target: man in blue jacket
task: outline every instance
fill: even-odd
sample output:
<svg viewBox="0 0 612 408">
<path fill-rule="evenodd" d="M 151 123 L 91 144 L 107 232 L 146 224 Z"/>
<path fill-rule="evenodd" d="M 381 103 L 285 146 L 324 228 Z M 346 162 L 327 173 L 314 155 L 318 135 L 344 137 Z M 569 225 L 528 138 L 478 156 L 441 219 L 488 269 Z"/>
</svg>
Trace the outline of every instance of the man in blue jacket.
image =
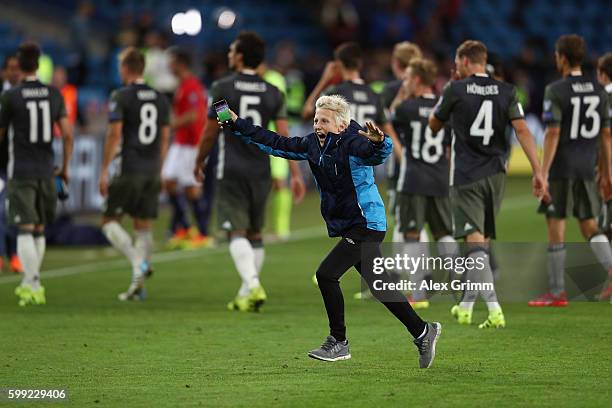
<svg viewBox="0 0 612 408">
<path fill-rule="evenodd" d="M 380 249 L 386 230 L 386 222 L 384 205 L 375 183 L 373 166 L 383 163 L 392 151 L 392 140 L 372 123 L 366 122 L 366 130 L 350 119 L 350 108 L 345 99 L 338 95 L 328 95 L 317 99 L 313 128 L 315 132 L 303 137 L 286 138 L 258 126 L 253 126 L 249 120 L 239 118 L 232 112 L 231 130 L 246 143 L 254 144 L 268 154 L 293 160 L 308 160 L 321 198 L 321 213 L 327 225 L 329 237 L 343 237 L 322 262 L 317 270 L 316 275 L 329 319 L 330 334 L 320 348 L 311 351 L 307 354 L 313 358 L 325 361 L 345 360 L 351 358 L 344 320 L 344 301 L 338 279 L 353 265 L 368 284 L 375 295 L 406 327 L 413 337 L 420 354 L 419 363 L 421 368 L 431 367 L 435 354 L 435 346 L 441 331 L 440 323 L 426 323 L 416 314 L 402 294 L 397 291 L 378 291 L 373 288 L 374 279 L 389 282 L 386 274 L 373 274 L 373 259 L 381 256 Z"/>
</svg>

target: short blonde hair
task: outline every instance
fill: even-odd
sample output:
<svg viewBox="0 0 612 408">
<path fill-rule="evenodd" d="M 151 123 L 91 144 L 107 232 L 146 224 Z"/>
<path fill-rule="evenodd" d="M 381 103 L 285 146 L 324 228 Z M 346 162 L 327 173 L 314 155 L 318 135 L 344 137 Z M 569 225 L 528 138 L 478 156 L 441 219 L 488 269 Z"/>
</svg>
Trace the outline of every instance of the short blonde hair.
<svg viewBox="0 0 612 408">
<path fill-rule="evenodd" d="M 410 63 L 413 58 L 422 58 L 422 53 L 420 49 L 416 44 L 406 41 L 396 44 L 393 50 L 393 56 L 399 61 L 402 68 L 406 68 Z"/>
<path fill-rule="evenodd" d="M 344 124 L 348 126 L 350 122 L 350 107 L 345 97 L 338 95 L 326 95 L 318 98 L 315 105 L 316 110 L 321 109 L 326 109 L 334 112 L 334 115 L 337 125 L 341 125 Z"/>
</svg>

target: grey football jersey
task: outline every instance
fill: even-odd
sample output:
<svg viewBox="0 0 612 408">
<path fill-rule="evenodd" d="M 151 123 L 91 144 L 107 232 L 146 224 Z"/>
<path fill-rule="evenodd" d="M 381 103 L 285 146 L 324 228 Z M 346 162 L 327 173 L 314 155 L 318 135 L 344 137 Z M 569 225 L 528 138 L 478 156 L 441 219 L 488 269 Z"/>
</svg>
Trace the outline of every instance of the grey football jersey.
<svg viewBox="0 0 612 408">
<path fill-rule="evenodd" d="M 109 122 L 122 121 L 121 170 L 121 174 L 159 174 L 160 164 L 160 141 L 161 129 L 169 124 L 169 103 L 165 96 L 143 83 L 132 83 L 113 92 L 110 97 L 109 108 Z"/>
<path fill-rule="evenodd" d="M 451 156 L 451 185 L 464 185 L 501 172 L 505 172 L 506 159 L 509 147 L 506 141 L 506 130 L 511 121 L 524 118 L 523 110 L 517 99 L 515 88 L 510 84 L 495 80 L 484 74 L 479 74 L 451 82 L 446 86 L 440 99 L 434 110 L 434 116 L 445 123 L 450 120 L 454 138 Z"/>
<path fill-rule="evenodd" d="M 408 99 L 397 106 L 393 122 L 394 126 L 403 145 L 403 155 L 397 187 L 398 191 L 411 194 L 430 196 L 448 196 L 449 174 L 449 164 L 446 151 L 450 143 L 450 133 L 449 129 L 443 129 L 434 135 L 428 125 L 428 119 L 437 101 L 435 95 L 424 95 L 420 97 Z"/>
<path fill-rule="evenodd" d="M 242 73 L 236 73 L 213 83 L 210 92 L 212 103 L 225 98 L 230 108 L 240 117 L 249 120 L 255 125 L 266 127 L 269 122 L 287 118 L 286 107 L 282 92 L 259 76 L 254 74 Z M 238 178 L 261 179 L 270 177 L 269 157 L 255 146 L 247 144 L 239 138 L 222 134 L 219 140 L 219 158 L 217 178 L 222 179 L 227 177 Z M 216 121 L 216 113 L 211 103 L 208 118 Z"/>
<path fill-rule="evenodd" d="M 543 119 L 547 126 L 560 127 L 560 136 L 558 146 L 549 173 L 549 180 L 568 179 L 578 179 L 593 180 L 595 176 L 595 165 L 597 161 L 598 147 L 601 129 L 609 126 L 608 96 L 603 88 L 595 81 L 581 75 L 572 75 L 548 85 L 545 90 L 543 113 Z"/>
<path fill-rule="evenodd" d="M 337 94 L 345 97 L 350 106 L 351 112 L 351 118 L 363 126 L 366 121 L 372 121 L 380 126 L 389 121 L 388 116 L 382 103 L 380 96 L 373 91 L 369 86 L 363 83 L 358 83 L 350 81 L 346 81 L 331 87 L 324 92 L 326 95 Z"/>
<path fill-rule="evenodd" d="M 19 85 L 5 92 L 2 96 L 0 102 L 0 128 L 7 129 L 9 158 L 7 172 L 9 178 L 23 179 L 44 178 L 52 177 L 54 172 L 54 155 L 52 146 L 53 138 L 53 125 L 61 118 L 66 116 L 66 111 L 62 94 L 54 87 L 45 85 L 37 80 L 27 80 Z"/>
</svg>

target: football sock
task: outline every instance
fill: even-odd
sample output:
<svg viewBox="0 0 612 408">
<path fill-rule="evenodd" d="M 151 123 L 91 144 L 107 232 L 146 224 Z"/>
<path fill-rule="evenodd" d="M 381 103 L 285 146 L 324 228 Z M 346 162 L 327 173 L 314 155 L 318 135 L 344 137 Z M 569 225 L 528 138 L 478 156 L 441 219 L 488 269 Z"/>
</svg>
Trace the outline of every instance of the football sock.
<svg viewBox="0 0 612 408">
<path fill-rule="evenodd" d="M 189 228 L 189 223 L 187 219 L 187 215 L 185 199 L 182 194 L 168 194 L 168 198 L 173 210 L 172 214 L 171 225 L 170 227 L 173 234 L 177 229 L 184 228 L 186 229 Z"/>
<path fill-rule="evenodd" d="M 609 241 L 606 235 L 599 233 L 590 238 L 589 242 L 592 250 L 599 263 L 608 271 L 612 266 L 612 252 Z"/>
<path fill-rule="evenodd" d="M 254 258 L 257 275 L 259 278 L 265 258 L 265 250 L 263 244 L 263 240 L 250 240 L 250 242 L 254 252 Z"/>
<path fill-rule="evenodd" d="M 415 270 L 410 272 L 410 281 L 414 282 L 415 288 L 412 292 L 412 299 L 416 301 L 425 300 L 426 298 L 426 291 L 420 288 L 421 285 L 425 277 L 426 268 L 420 267 Z M 420 258 L 423 253 L 423 247 L 428 244 L 420 244 L 416 238 L 404 238 L 403 253 L 412 258 Z"/>
<path fill-rule="evenodd" d="M 102 231 L 111 244 L 118 250 L 125 255 L 132 264 L 133 278 L 139 277 L 142 273 L 140 269 L 140 264 L 142 260 L 142 254 L 133 246 L 131 236 L 123 229 L 119 223 L 115 221 L 111 221 L 102 226 Z"/>
<path fill-rule="evenodd" d="M 455 239 L 449 235 L 447 235 L 440 238 L 437 242 L 437 246 L 438 252 L 440 257 L 455 257 L 459 252 L 459 247 Z"/>
<path fill-rule="evenodd" d="M 36 231 L 33 235 L 38 261 L 37 270 L 40 272 L 46 248 L 46 239 L 44 233 L 36 233 Z"/>
<path fill-rule="evenodd" d="M 395 216 L 395 225 L 393 229 L 392 236 L 392 241 L 395 242 L 404 242 L 404 235 L 403 233 L 399 231 L 399 218 Z"/>
<path fill-rule="evenodd" d="M 550 244 L 548 249 L 547 258 L 548 258 L 547 267 L 549 282 L 549 290 L 553 295 L 557 296 L 565 290 L 564 283 L 565 262 L 566 256 L 566 250 L 565 246 L 562 242 L 561 244 Z"/>
<path fill-rule="evenodd" d="M 148 230 L 137 230 L 135 233 L 135 237 L 134 246 L 136 251 L 140 253 L 145 261 L 150 262 L 151 254 L 152 256 L 154 242 L 153 241 L 153 235 L 151 230 L 147 229 Z"/>
<path fill-rule="evenodd" d="M 208 225 L 208 218 L 206 214 L 205 208 L 203 208 L 203 204 L 204 204 L 200 198 L 197 199 L 190 202 L 193 214 L 197 224 L 198 229 L 201 235 L 207 235 L 208 231 L 207 229 Z"/>
<path fill-rule="evenodd" d="M 474 268 L 479 272 L 475 275 L 480 277 L 476 282 L 494 285 L 493 275 L 490 264 L 488 252 L 483 249 L 477 249 L 469 254 L 468 257 L 473 259 L 473 265 L 478 265 L 478 259 L 481 259 L 484 267 L 478 271 L 478 267 Z M 480 294 L 487 305 L 489 312 L 501 310 L 501 306 L 499 304 L 494 286 L 493 289 L 481 289 Z"/>
<path fill-rule="evenodd" d="M 274 196 L 275 232 L 279 237 L 287 237 L 290 233 L 290 225 L 292 205 L 292 192 L 287 188 L 285 187 L 275 192 Z"/>
<path fill-rule="evenodd" d="M 255 254 L 250 242 L 245 237 L 236 237 L 231 239 L 229 246 L 229 250 L 235 266 L 244 284 L 246 284 L 248 291 L 260 285 L 255 264 Z"/>
<path fill-rule="evenodd" d="M 40 289 L 40 278 L 38 272 L 38 256 L 34 239 L 32 233 L 20 232 L 17 237 L 17 253 L 22 263 L 24 271 L 24 277 L 21 283 L 29 285 L 35 290 Z"/>
</svg>

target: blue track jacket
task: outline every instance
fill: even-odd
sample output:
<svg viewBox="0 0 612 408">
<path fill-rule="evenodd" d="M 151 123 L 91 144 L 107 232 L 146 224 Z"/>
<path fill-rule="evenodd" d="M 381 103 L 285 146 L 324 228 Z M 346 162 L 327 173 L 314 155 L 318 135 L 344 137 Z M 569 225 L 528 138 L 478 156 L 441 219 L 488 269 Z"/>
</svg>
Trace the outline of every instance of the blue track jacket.
<svg viewBox="0 0 612 408">
<path fill-rule="evenodd" d="M 341 236 L 354 226 L 362 226 L 374 231 L 386 231 L 386 215 L 384 205 L 375 183 L 373 166 L 382 164 L 392 151 L 392 141 L 387 134 L 381 143 L 374 143 L 357 132 L 362 129 L 357 122 L 351 121 L 347 129 L 340 134 L 328 133 L 322 147 L 315 132 L 303 137 L 284 137 L 252 124 L 247 120 L 239 118 L 232 126 L 233 133 L 247 143 L 253 144 L 268 154 L 292 160 L 308 160 L 316 185 L 321 197 L 321 213 L 326 223 L 329 237 Z"/>
</svg>

